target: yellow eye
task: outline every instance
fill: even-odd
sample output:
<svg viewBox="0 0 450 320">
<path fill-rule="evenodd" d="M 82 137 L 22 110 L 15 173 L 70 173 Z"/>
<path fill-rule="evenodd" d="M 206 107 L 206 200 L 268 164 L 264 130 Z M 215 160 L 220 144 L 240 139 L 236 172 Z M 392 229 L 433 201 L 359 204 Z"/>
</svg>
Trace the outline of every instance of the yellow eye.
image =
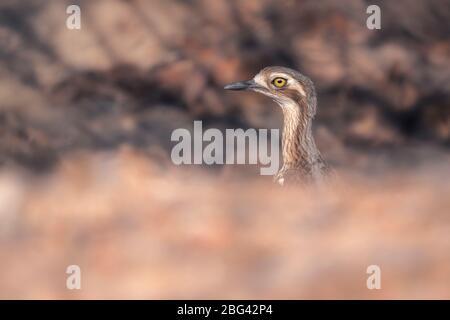
<svg viewBox="0 0 450 320">
<path fill-rule="evenodd" d="M 284 87 L 286 85 L 287 81 L 286 79 L 280 77 L 276 77 L 278 78 L 273 79 L 272 83 L 275 87 L 280 88 Z"/>
</svg>

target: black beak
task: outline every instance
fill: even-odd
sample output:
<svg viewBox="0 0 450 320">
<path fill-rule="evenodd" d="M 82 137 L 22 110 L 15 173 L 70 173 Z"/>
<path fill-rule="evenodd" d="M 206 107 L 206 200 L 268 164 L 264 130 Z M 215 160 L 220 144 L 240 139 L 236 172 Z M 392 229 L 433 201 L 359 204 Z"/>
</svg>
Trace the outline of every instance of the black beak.
<svg viewBox="0 0 450 320">
<path fill-rule="evenodd" d="M 252 80 L 244 81 L 237 82 L 229 84 L 224 87 L 225 90 L 247 90 L 255 88 L 257 85 L 253 79 Z"/>
</svg>

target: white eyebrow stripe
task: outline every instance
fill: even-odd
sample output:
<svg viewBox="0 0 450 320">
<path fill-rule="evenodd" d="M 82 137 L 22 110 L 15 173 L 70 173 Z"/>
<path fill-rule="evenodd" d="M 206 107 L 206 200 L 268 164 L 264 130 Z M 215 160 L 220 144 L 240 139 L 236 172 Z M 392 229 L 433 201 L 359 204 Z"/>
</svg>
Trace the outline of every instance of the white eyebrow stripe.
<svg viewBox="0 0 450 320">
<path fill-rule="evenodd" d="M 272 73 L 271 76 L 273 78 L 280 77 L 285 78 L 292 79 L 289 75 L 282 73 Z"/>
</svg>

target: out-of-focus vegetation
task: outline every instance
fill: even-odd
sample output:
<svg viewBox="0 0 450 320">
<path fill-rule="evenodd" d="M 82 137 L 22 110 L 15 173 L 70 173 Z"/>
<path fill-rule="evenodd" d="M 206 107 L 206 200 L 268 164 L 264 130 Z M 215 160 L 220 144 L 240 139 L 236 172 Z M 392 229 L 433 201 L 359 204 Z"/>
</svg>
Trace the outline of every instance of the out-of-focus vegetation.
<svg viewBox="0 0 450 320">
<path fill-rule="evenodd" d="M 394 1 L 330 0 L 279 1 L 271 0 L 253 1 L 35 0 L 2 0 L 0 4 L 0 262 L 0 298 L 450 298 L 450 204 L 446 196 L 449 192 L 450 100 L 450 1 Z M 192 120 L 203 120 L 205 126 L 224 128 L 279 128 L 282 114 L 270 100 L 252 93 L 234 94 L 222 91 L 224 83 L 251 78 L 260 68 L 270 65 L 284 65 L 298 70 L 312 78 L 318 91 L 318 112 L 313 129 L 323 156 L 340 172 L 340 187 L 326 190 L 280 189 L 248 166 L 177 168 L 170 162 L 170 134 L 175 128 L 192 126 Z M 83 290 L 75 292 L 65 289 L 65 268 L 72 263 L 82 267 Z M 382 268 L 382 291 L 366 290 L 366 267 L 375 263 Z M 82 30 L 68 30 L 65 26 L 67 5 L 79 4 L 82 11 Z M 367 5 L 379 4 L 382 11 L 382 30 L 366 29 Z"/>
<path fill-rule="evenodd" d="M 250 77 L 266 65 L 283 65 L 299 70 L 312 78 L 318 88 L 319 108 L 316 124 L 317 137 L 322 146 L 332 145 L 335 152 L 342 146 L 365 148 L 392 148 L 416 141 L 448 147 L 450 134 L 450 67 L 449 28 L 450 5 L 448 1 L 388 1 L 379 3 L 382 9 L 382 30 L 366 29 L 366 1 L 319 1 L 129 1 L 101 0 L 76 2 L 82 7 L 82 30 L 70 30 L 65 27 L 67 1 L 2 1 L 0 9 L 1 152 L 1 163 L 15 163 L 39 169 L 53 165 L 62 154 L 82 148 L 97 150 L 115 148 L 124 143 L 147 149 L 157 149 L 166 154 L 170 146 L 169 134 L 174 128 L 191 125 L 193 119 L 202 119 L 206 125 L 218 127 L 279 127 L 281 119 L 278 111 L 272 102 L 255 94 L 240 95 L 225 93 L 222 89 L 225 83 Z M 347 161 L 342 154 L 331 153 L 328 157 L 345 165 Z"/>
</svg>

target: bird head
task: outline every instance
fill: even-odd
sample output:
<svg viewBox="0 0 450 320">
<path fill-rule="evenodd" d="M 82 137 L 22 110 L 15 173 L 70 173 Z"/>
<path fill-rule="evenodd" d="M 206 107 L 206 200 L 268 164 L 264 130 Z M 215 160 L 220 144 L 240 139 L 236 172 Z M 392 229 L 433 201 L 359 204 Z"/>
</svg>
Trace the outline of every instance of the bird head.
<svg viewBox="0 0 450 320">
<path fill-rule="evenodd" d="M 316 112 L 316 96 L 314 86 L 312 82 L 309 78 L 294 70 L 285 67 L 271 66 L 263 69 L 250 80 L 236 82 L 229 84 L 224 87 L 225 90 L 246 90 L 258 92 L 271 98 L 280 105 L 283 109 L 292 108 L 299 108 L 302 113 L 312 118 Z"/>
</svg>

